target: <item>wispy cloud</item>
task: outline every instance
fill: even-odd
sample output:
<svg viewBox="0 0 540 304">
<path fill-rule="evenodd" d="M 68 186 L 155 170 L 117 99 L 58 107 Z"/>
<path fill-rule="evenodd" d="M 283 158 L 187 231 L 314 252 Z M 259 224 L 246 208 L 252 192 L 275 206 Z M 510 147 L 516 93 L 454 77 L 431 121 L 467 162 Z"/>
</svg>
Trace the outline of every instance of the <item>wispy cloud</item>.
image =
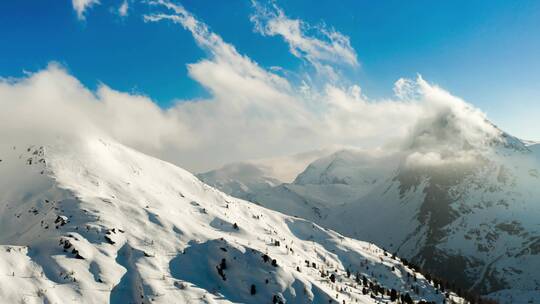
<svg viewBox="0 0 540 304">
<path fill-rule="evenodd" d="M 129 4 L 127 0 L 124 0 L 121 5 L 120 5 L 118 9 L 118 13 L 121 17 L 125 17 L 128 16 Z"/>
<path fill-rule="evenodd" d="M 254 0 L 252 3 L 255 11 L 250 18 L 254 25 L 255 31 L 266 36 L 274 36 L 279 35 L 288 43 L 290 51 L 294 56 L 306 60 L 310 63 L 320 72 L 324 73 L 335 74 L 333 65 L 337 64 L 341 64 L 355 67 L 359 65 L 356 52 L 352 47 L 348 37 L 335 30 L 322 25 L 315 27 L 299 19 L 292 19 L 286 16 L 283 10 L 272 1 L 267 5 L 262 4 Z M 313 35 L 309 35 L 310 31 Z"/>
<path fill-rule="evenodd" d="M 75 11 L 79 20 L 84 20 L 85 18 L 85 11 L 95 5 L 96 5 L 100 4 L 99 0 L 72 0 L 72 4 Z"/>
</svg>

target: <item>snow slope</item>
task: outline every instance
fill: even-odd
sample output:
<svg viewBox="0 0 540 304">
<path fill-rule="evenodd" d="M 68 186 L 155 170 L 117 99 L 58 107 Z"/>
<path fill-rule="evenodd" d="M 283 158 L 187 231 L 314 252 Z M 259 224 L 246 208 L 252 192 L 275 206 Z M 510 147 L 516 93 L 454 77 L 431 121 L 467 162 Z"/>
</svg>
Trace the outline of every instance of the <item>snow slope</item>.
<svg viewBox="0 0 540 304">
<path fill-rule="evenodd" d="M 362 283 L 355 282 L 355 278 L 364 276 L 373 284 L 396 289 L 402 294 L 409 293 L 416 300 L 425 299 L 442 304 L 444 295 L 425 279 L 374 245 L 346 238 L 302 219 L 284 215 L 229 196 L 202 183 L 191 174 L 170 164 L 140 153 L 109 140 L 87 138 L 83 139 L 59 139 L 45 145 L 11 145 L 3 141 L 0 147 L 0 303 L 234 303 L 327 303 L 332 302 L 377 303 L 389 301 L 389 295 L 362 293 Z M 463 301 L 451 294 L 450 299 L 458 303 Z M 335 283 L 330 282 L 330 273 L 336 277 Z M 353 273 L 350 277 L 346 274 L 347 268 Z"/>
</svg>

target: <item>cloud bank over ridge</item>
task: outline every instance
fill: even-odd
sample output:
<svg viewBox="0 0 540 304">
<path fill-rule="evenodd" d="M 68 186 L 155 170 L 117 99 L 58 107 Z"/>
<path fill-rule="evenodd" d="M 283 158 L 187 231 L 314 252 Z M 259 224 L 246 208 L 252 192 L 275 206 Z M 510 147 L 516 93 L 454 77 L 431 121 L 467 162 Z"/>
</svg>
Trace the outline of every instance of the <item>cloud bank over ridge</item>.
<svg viewBox="0 0 540 304">
<path fill-rule="evenodd" d="M 372 100 L 363 95 L 359 85 L 344 86 L 334 66 L 344 65 L 354 67 L 358 66 L 358 59 L 346 36 L 333 30 L 322 29 L 323 40 L 309 35 L 305 30 L 306 24 L 300 20 L 291 19 L 276 5 L 267 10 L 254 1 L 254 14 L 252 18 L 256 32 L 265 35 L 280 35 L 289 45 L 291 53 L 313 65 L 315 72 L 328 75 L 328 82 L 321 86 L 310 86 L 305 82 L 297 83 L 260 66 L 248 56 L 239 53 L 234 46 L 226 42 L 183 7 L 172 2 L 160 0 L 150 2 L 152 13 L 144 16 L 146 22 L 171 22 L 179 25 L 192 34 L 196 43 L 208 53 L 207 57 L 188 65 L 188 75 L 206 88 L 212 95 L 207 99 L 178 101 L 172 108 L 160 109 L 149 97 L 117 91 L 103 84 L 94 92 L 85 87 L 62 66 L 52 63 L 46 69 L 19 79 L 3 79 L 0 83 L 0 131 L 2 138 L 22 138 L 35 141 L 60 134 L 91 134 L 111 137 L 123 143 L 197 172 L 217 167 L 230 162 L 241 160 L 274 157 L 334 146 L 395 149 L 402 149 L 419 127 L 445 112 L 446 117 L 454 117 L 462 121 L 459 133 L 472 140 L 494 132 L 485 121 L 485 115 L 460 99 L 419 77 L 415 80 L 397 80 L 395 88 L 396 96 L 386 100 Z M 423 144 L 426 151 L 438 144 L 424 139 Z"/>
</svg>

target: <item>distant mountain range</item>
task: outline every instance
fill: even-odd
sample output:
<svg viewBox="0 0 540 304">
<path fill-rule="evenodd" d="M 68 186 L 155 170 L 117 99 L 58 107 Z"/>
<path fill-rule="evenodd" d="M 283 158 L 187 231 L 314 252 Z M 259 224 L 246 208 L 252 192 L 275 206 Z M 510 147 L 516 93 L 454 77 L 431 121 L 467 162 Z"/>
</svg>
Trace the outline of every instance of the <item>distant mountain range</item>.
<svg viewBox="0 0 540 304">
<path fill-rule="evenodd" d="M 338 151 L 314 161 L 290 183 L 266 183 L 265 187 L 249 184 L 243 193 L 235 192 L 238 196 L 274 210 L 308 219 L 350 237 L 370 241 L 396 254 L 410 259 L 424 269 L 454 283 L 461 288 L 475 290 L 498 299 L 502 303 L 540 303 L 540 184 L 540 143 L 521 140 L 502 131 L 485 119 L 477 119 L 471 122 L 470 116 L 449 109 L 420 122 L 399 151 L 365 151 L 349 149 Z M 230 177 L 219 169 L 199 176 L 204 182 L 230 193 L 231 185 L 243 183 Z M 266 180 L 264 176 L 257 176 L 250 181 Z"/>
</svg>

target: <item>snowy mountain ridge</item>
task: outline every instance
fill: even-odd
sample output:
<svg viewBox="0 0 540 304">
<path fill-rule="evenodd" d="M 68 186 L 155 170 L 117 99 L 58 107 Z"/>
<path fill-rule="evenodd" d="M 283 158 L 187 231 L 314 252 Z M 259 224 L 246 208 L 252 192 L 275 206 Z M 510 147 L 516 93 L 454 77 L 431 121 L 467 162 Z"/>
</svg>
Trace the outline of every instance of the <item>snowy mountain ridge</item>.
<svg viewBox="0 0 540 304">
<path fill-rule="evenodd" d="M 389 302 L 393 296 L 405 301 L 422 299 L 440 304 L 444 301 L 463 302 L 460 298 L 443 290 L 436 281 L 430 281 L 381 249 L 369 243 L 349 239 L 304 220 L 281 214 L 229 196 L 202 183 L 190 173 L 167 163 L 140 153 L 109 140 L 88 138 L 63 140 L 43 145 L 10 145 L 4 142 L 0 147 L 0 301 L 6 303 L 310 303 L 372 303 Z"/>
</svg>

